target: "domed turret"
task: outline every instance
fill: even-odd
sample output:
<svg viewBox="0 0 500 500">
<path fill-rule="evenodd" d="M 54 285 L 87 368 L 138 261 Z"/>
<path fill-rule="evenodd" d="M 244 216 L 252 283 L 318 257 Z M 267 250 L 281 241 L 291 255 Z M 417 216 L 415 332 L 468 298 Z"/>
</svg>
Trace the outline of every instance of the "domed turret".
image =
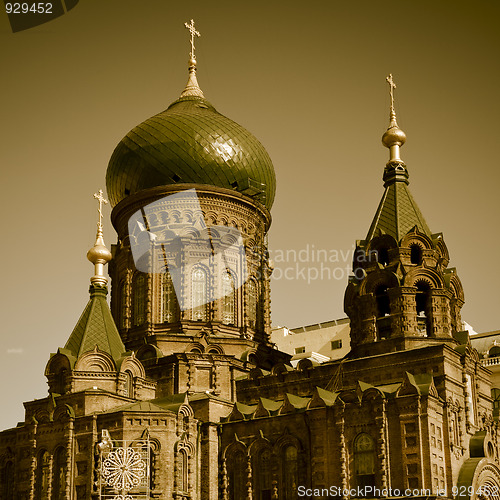
<svg viewBox="0 0 500 500">
<path fill-rule="evenodd" d="M 274 200 L 276 183 L 274 170 L 270 157 L 260 142 L 243 127 L 221 114 L 205 99 L 196 79 L 196 61 L 193 43 L 189 63 L 189 77 L 186 87 L 179 98 L 164 111 L 148 119 L 134 128 L 120 141 L 110 160 L 106 177 L 107 190 L 110 201 L 113 207 L 128 196 L 148 188 L 183 183 L 208 185 L 231 189 L 252 197 L 270 209 Z"/>
<path fill-rule="evenodd" d="M 172 103 L 168 109 L 152 117 L 135 127 L 120 141 L 110 160 L 106 177 L 107 190 L 110 201 L 113 206 L 128 196 L 144 189 L 165 185 L 184 183 L 206 184 L 235 190 L 254 197 L 270 209 L 274 199 L 276 182 L 274 170 L 270 157 L 260 142 L 244 128 L 218 112 L 206 99 L 196 96 L 185 96 Z"/>
</svg>

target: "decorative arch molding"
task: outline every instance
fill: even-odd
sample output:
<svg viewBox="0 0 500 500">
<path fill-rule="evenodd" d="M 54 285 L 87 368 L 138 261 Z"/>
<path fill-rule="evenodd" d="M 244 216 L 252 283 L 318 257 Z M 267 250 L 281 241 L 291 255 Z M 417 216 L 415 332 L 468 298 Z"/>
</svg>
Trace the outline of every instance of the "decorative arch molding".
<svg viewBox="0 0 500 500">
<path fill-rule="evenodd" d="M 259 436 L 248 446 L 248 454 L 255 457 L 259 453 L 264 449 L 268 449 L 272 452 L 272 444 L 268 439 L 263 436 L 262 431 Z"/>
<path fill-rule="evenodd" d="M 368 402 L 380 402 L 386 399 L 384 393 L 379 389 L 375 387 L 371 387 L 363 391 L 363 392 L 361 396 L 361 403 Z"/>
<path fill-rule="evenodd" d="M 219 213 L 217 217 L 217 225 L 227 226 L 229 222 L 229 218 L 226 214 L 220 213 Z"/>
<path fill-rule="evenodd" d="M 463 287 L 461 281 L 458 276 L 453 270 L 448 270 L 450 271 L 445 277 L 449 276 L 449 287 L 456 298 L 465 303 L 465 299 Z"/>
<path fill-rule="evenodd" d="M 75 365 L 75 371 L 108 372 L 116 372 L 116 366 L 112 357 L 107 353 L 99 350 L 98 346 L 96 345 L 93 351 L 90 351 L 80 356 Z"/>
<path fill-rule="evenodd" d="M 248 377 L 250 380 L 254 380 L 263 376 L 264 376 L 264 373 L 262 369 L 258 367 L 257 367 L 250 369 Z"/>
<path fill-rule="evenodd" d="M 52 356 L 49 360 L 46 366 L 45 372 L 45 376 L 48 376 L 52 374 L 57 374 L 64 370 L 70 371 L 75 360 L 71 360 L 65 353 L 58 352 Z"/>
<path fill-rule="evenodd" d="M 442 264 L 445 268 L 448 264 L 450 259 L 448 250 L 443 238 L 442 233 L 438 233 L 434 235 L 433 234 L 434 245 L 438 253 L 442 260 Z"/>
<path fill-rule="evenodd" d="M 150 359 L 159 359 L 164 356 L 159 348 L 151 344 L 145 344 L 138 349 L 136 353 L 136 357 L 140 362 Z"/>
<path fill-rule="evenodd" d="M 247 457 L 248 453 L 248 448 L 242 441 L 241 442 L 235 432 L 233 440 L 223 451 L 222 455 L 225 460 L 229 459 L 237 453 L 240 452 L 244 453 Z"/>
<path fill-rule="evenodd" d="M 195 228 L 190 226 L 191 227 L 186 227 L 178 229 L 178 234 L 176 234 L 180 237 L 183 237 L 200 238 L 200 231 Z"/>
<path fill-rule="evenodd" d="M 433 269 L 425 268 L 417 268 L 411 270 L 404 278 L 403 282 L 403 286 L 415 287 L 418 282 L 426 282 L 431 289 L 435 289 L 444 288 L 444 283 L 442 278 L 440 274 Z"/>
<path fill-rule="evenodd" d="M 52 421 L 52 415 L 45 409 L 44 409 L 38 408 L 33 415 L 33 417 L 36 421 L 38 423 L 47 423 Z"/>
<path fill-rule="evenodd" d="M 291 434 L 286 427 L 284 431 L 276 441 L 273 448 L 273 449 L 277 455 L 288 446 L 294 446 L 297 450 L 298 453 L 302 453 L 304 449 L 301 442 L 298 438 Z"/>
<path fill-rule="evenodd" d="M 276 364 L 272 367 L 271 372 L 272 375 L 276 375 L 278 376 L 286 373 L 290 371 L 290 367 L 286 365 L 287 364 L 281 362 Z"/>
<path fill-rule="evenodd" d="M 192 408 L 189 404 L 186 397 L 185 403 L 184 401 L 180 406 L 178 410 L 178 415 L 183 417 L 185 418 L 190 417 L 194 418 L 194 412 Z"/>
<path fill-rule="evenodd" d="M 208 343 L 207 348 L 207 353 L 210 354 L 218 354 L 222 355 L 225 354 L 223 349 L 220 345 L 216 344 L 212 344 Z"/>
<path fill-rule="evenodd" d="M 369 274 L 362 282 L 360 286 L 360 295 L 365 295 L 369 293 L 374 293 L 377 288 L 382 285 L 387 286 L 388 290 L 390 288 L 398 287 L 400 285 L 398 277 L 395 273 L 380 269 Z"/>
<path fill-rule="evenodd" d="M 457 485 L 459 492 L 464 492 L 460 496 L 460 500 L 472 500 L 488 498 L 498 498 L 498 491 L 500 491 L 500 468 L 490 458 L 470 458 L 464 462 L 460 470 Z M 488 494 L 488 490 L 496 493 Z"/>
<path fill-rule="evenodd" d="M 313 368 L 315 365 L 311 359 L 307 358 L 302 358 L 298 363 L 296 369 L 299 371 L 306 371 L 309 369 Z"/>
<path fill-rule="evenodd" d="M 53 420 L 56 421 L 65 421 L 76 416 L 73 408 L 69 405 L 67 404 L 63 404 L 65 405 L 61 405 L 57 406 L 53 414 Z"/>
<path fill-rule="evenodd" d="M 188 439 L 186 434 L 184 434 L 181 439 L 177 441 L 174 445 L 174 452 L 177 453 L 182 450 L 185 450 L 190 458 L 194 456 L 195 454 L 195 445 L 191 442 Z"/>
<path fill-rule="evenodd" d="M 346 288 L 346 290 L 344 296 L 344 309 L 345 309 L 357 299 L 359 295 L 359 287 L 354 285 L 353 283 L 349 283 Z"/>
<path fill-rule="evenodd" d="M 211 226 L 216 225 L 217 219 L 217 213 L 213 211 L 207 211 L 205 214 L 204 218 L 205 218 L 207 225 Z"/>
<path fill-rule="evenodd" d="M 414 244 L 418 245 L 424 250 L 430 250 L 434 249 L 434 245 L 432 240 L 426 235 L 418 230 L 417 226 L 414 226 L 401 240 L 400 247 L 409 247 Z"/>
<path fill-rule="evenodd" d="M 127 371 L 131 372 L 133 376 L 138 377 L 145 378 L 145 370 L 141 362 L 136 357 L 135 353 L 131 354 L 133 355 L 125 357 L 121 362 L 120 367 L 120 373 L 123 373 Z"/>
<path fill-rule="evenodd" d="M 204 345 L 200 342 L 193 342 L 189 344 L 188 345 L 185 350 L 185 353 L 194 353 L 203 354 L 205 351 L 206 346 Z"/>
<path fill-rule="evenodd" d="M 372 251 L 378 251 L 382 248 L 391 249 L 398 247 L 398 243 L 392 235 L 386 234 L 382 234 L 377 236 L 370 240 L 366 248 L 366 253 L 368 254 Z"/>
</svg>

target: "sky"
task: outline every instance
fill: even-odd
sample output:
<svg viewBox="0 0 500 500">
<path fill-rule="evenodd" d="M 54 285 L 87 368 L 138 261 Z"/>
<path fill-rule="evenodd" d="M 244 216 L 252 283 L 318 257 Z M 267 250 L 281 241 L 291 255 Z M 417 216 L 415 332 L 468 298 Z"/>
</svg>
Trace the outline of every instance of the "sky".
<svg viewBox="0 0 500 500">
<path fill-rule="evenodd" d="M 497 146 L 500 134 L 499 1 L 458 1 L 312 0 L 305 2 L 275 0 L 170 2 L 165 0 L 82 0 L 65 15 L 40 26 L 12 34 L 6 13 L 0 13 L 0 133 L 1 203 L 5 224 L 0 253 L 2 263 L 0 361 L 1 429 L 11 427 L 24 418 L 22 402 L 47 396 L 44 370 L 50 354 L 64 345 L 87 302 L 89 279 L 94 270 L 84 256 L 95 240 L 96 204 L 92 194 L 104 187 L 107 164 L 116 145 L 132 127 L 164 109 L 179 96 L 186 82 L 190 39 L 183 23 L 193 18 L 202 36 L 197 40 L 198 80 L 206 98 L 223 114 L 244 126 L 262 142 L 273 160 L 278 184 L 268 245 L 276 268 L 272 284 L 272 325 L 296 327 L 344 317 L 343 300 L 355 241 L 365 237 L 383 192 L 382 174 L 389 153 L 380 140 L 388 125 L 390 102 L 386 75 L 394 74 L 397 121 L 408 137 L 400 153 L 410 172 L 410 189 L 433 233 L 442 232 L 467 297 L 461 316 L 479 332 L 499 330 L 500 268 L 497 264 L 500 246 L 498 193 L 500 174 Z M 108 247 L 117 240 L 105 207 L 104 235 Z"/>
</svg>

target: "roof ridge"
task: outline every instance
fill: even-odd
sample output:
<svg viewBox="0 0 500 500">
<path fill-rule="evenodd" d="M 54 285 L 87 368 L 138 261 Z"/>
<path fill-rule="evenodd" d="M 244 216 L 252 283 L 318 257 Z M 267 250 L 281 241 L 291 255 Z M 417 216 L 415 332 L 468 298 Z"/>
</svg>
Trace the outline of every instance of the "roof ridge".
<svg viewBox="0 0 500 500">
<path fill-rule="evenodd" d="M 84 310 L 65 345 L 65 349 L 70 350 L 77 359 L 97 346 L 100 351 L 108 353 L 116 362 L 126 351 L 125 347 L 122 341 L 105 297 L 107 291 L 107 287 L 98 287 L 90 285 L 91 296 Z"/>
</svg>

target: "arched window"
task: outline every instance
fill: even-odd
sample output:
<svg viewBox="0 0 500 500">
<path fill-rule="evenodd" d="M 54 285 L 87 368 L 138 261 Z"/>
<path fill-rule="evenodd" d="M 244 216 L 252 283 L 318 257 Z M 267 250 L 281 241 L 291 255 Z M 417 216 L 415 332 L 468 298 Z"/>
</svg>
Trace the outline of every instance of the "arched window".
<svg viewBox="0 0 500 500">
<path fill-rule="evenodd" d="M 377 304 L 377 317 L 384 317 L 390 315 L 390 303 L 388 293 L 388 287 L 384 285 L 379 285 L 375 292 L 375 296 Z"/>
<path fill-rule="evenodd" d="M 416 299 L 417 323 L 418 331 L 422 334 L 429 336 L 431 332 L 430 313 L 429 315 L 430 303 L 430 288 L 428 284 L 424 282 L 418 282 L 416 288 L 417 288 Z"/>
<path fill-rule="evenodd" d="M 162 274 L 161 295 L 161 310 L 162 322 L 169 323 L 177 321 L 177 300 L 175 291 L 170 273 L 167 271 Z"/>
<path fill-rule="evenodd" d="M 8 461 L 5 465 L 2 472 L 3 472 L 2 489 L 2 500 L 14 500 L 14 466 L 12 461 Z"/>
<path fill-rule="evenodd" d="M 271 451 L 267 447 L 260 451 L 257 457 L 256 470 L 254 476 L 255 478 L 257 495 L 256 500 L 271 500 L 272 490 L 272 479 L 271 472 L 272 468 L 271 459 Z"/>
<path fill-rule="evenodd" d="M 421 247 L 417 244 L 412 244 L 410 247 L 410 259 L 412 264 L 415 264 L 420 265 L 422 262 L 422 251 Z"/>
<path fill-rule="evenodd" d="M 377 321 L 376 322 L 378 337 L 379 340 L 385 339 L 389 337 L 391 333 L 391 318 L 386 317 L 390 315 L 390 302 L 388 292 L 388 287 L 385 285 L 379 285 L 375 291 Z"/>
<path fill-rule="evenodd" d="M 297 448 L 292 445 L 288 445 L 283 451 L 283 500 L 297 500 L 298 472 Z"/>
<path fill-rule="evenodd" d="M 357 481 L 357 487 L 375 486 L 375 447 L 374 440 L 366 433 L 361 433 L 355 438 L 354 445 L 354 471 Z"/>
<path fill-rule="evenodd" d="M 49 488 L 49 479 L 50 457 L 49 453 L 47 451 L 39 452 L 37 463 L 36 475 L 35 496 L 35 500 L 49 500 L 48 494 Z"/>
<path fill-rule="evenodd" d="M 383 248 L 378 249 L 377 254 L 378 262 L 385 266 L 389 264 L 389 253 L 387 248 L 385 247 L 381 247 Z"/>
<path fill-rule="evenodd" d="M 222 275 L 222 322 L 225 324 L 235 324 L 235 289 L 233 276 L 230 272 L 226 270 Z"/>
<path fill-rule="evenodd" d="M 125 386 L 125 396 L 131 398 L 135 397 L 134 396 L 133 375 L 130 370 L 126 370 L 124 373 L 126 377 Z"/>
<path fill-rule="evenodd" d="M 488 353 L 488 357 L 496 357 L 500 356 L 500 346 L 495 345 L 489 349 Z"/>
<path fill-rule="evenodd" d="M 195 268 L 192 273 L 192 319 L 196 321 L 207 321 L 208 315 L 207 272 L 201 268 Z"/>
<path fill-rule="evenodd" d="M 246 484 L 247 480 L 246 461 L 246 457 L 243 451 L 237 451 L 228 462 L 229 497 L 229 500 L 241 500 L 246 498 Z"/>
<path fill-rule="evenodd" d="M 187 449 L 181 448 L 178 453 L 178 489 L 184 493 L 188 491 L 188 458 Z"/>
<path fill-rule="evenodd" d="M 52 500 L 64 500 L 66 497 L 66 452 L 64 448 L 60 447 L 57 450 L 54 456 L 53 468 L 52 487 Z"/>
<path fill-rule="evenodd" d="M 247 283 L 247 294 L 248 298 L 247 307 L 247 314 L 250 328 L 255 329 L 257 324 L 257 315 L 258 307 L 257 309 L 258 299 L 258 290 L 256 282 L 251 278 Z"/>
<path fill-rule="evenodd" d="M 138 274 L 135 279 L 134 282 L 133 297 L 134 295 L 134 306 L 133 310 L 134 314 L 134 325 L 137 326 L 144 324 L 145 320 L 145 316 L 146 282 L 144 274 Z"/>
<path fill-rule="evenodd" d="M 67 373 L 67 369 L 63 368 L 61 368 L 57 374 L 53 393 L 54 392 L 57 394 L 65 394 L 66 382 Z"/>
</svg>

